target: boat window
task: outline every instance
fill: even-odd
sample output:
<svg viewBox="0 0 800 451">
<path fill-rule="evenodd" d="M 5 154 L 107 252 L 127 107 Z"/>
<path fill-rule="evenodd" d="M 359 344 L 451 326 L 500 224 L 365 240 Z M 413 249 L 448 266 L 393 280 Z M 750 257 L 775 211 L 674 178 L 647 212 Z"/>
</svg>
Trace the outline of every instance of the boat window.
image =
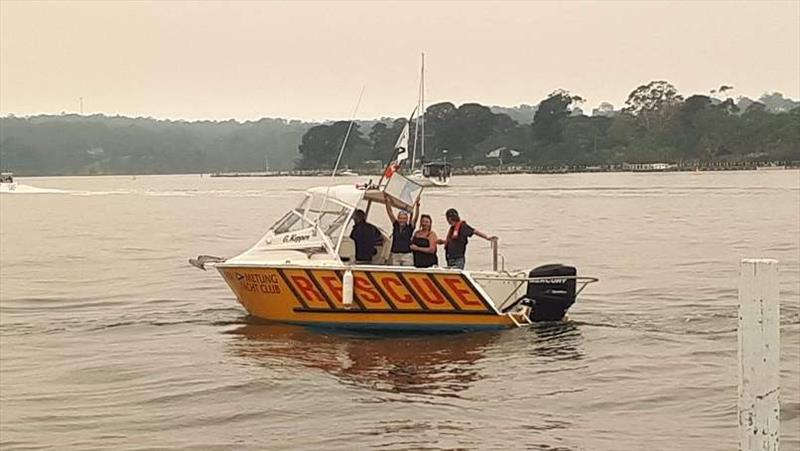
<svg viewBox="0 0 800 451">
<path fill-rule="evenodd" d="M 273 234 L 281 234 L 305 230 L 316 225 L 321 232 L 328 237 L 331 243 L 337 244 L 353 208 L 342 203 L 332 197 L 325 199 L 324 194 L 315 193 L 308 196 L 294 209 L 285 214 L 272 228 Z"/>
<path fill-rule="evenodd" d="M 338 241 L 338 236 L 349 215 L 349 209 L 342 209 L 337 212 L 324 212 L 320 214 L 318 222 L 321 230 L 334 242 Z"/>
<path fill-rule="evenodd" d="M 288 212 L 273 225 L 271 229 L 275 234 L 281 234 L 303 230 L 313 225 L 313 224 L 305 215 L 306 209 L 309 203 L 309 198 L 307 195 L 299 204 L 296 208 Z"/>
<path fill-rule="evenodd" d="M 273 227 L 274 234 L 280 234 L 302 230 L 308 228 L 310 224 L 308 224 L 303 219 L 301 210 L 296 209 L 285 214 Z"/>
<path fill-rule="evenodd" d="M 321 193 L 317 193 L 309 198 L 308 208 L 306 212 L 306 218 L 311 222 L 316 222 L 323 233 L 334 243 L 338 242 L 339 236 L 352 210 L 352 208 L 343 204 L 332 197 L 327 197 Z"/>
</svg>

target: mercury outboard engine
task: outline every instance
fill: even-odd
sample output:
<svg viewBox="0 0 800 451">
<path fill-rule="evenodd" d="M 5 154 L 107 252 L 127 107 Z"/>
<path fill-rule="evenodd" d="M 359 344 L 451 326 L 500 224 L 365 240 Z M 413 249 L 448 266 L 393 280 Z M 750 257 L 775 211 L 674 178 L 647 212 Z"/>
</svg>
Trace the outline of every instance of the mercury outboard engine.
<svg viewBox="0 0 800 451">
<path fill-rule="evenodd" d="M 529 274 L 529 278 L 553 277 L 553 280 L 539 281 L 532 281 L 528 283 L 527 294 L 527 303 L 532 306 L 530 317 L 531 321 L 558 321 L 563 319 L 567 311 L 576 300 L 576 282 L 575 278 L 559 279 L 558 276 L 576 276 L 577 272 L 576 268 L 560 264 L 548 264 L 533 269 Z"/>
</svg>

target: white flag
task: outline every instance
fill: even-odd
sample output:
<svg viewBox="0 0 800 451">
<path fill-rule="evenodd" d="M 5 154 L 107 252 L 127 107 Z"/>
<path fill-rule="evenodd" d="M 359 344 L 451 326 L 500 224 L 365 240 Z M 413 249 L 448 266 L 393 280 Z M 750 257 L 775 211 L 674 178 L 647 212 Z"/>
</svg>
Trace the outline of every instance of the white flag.
<svg viewBox="0 0 800 451">
<path fill-rule="evenodd" d="M 396 158 L 395 163 L 399 164 L 403 161 L 408 158 L 408 153 L 409 129 L 409 125 L 407 121 L 397 141 L 395 146 L 396 154 Z"/>
</svg>

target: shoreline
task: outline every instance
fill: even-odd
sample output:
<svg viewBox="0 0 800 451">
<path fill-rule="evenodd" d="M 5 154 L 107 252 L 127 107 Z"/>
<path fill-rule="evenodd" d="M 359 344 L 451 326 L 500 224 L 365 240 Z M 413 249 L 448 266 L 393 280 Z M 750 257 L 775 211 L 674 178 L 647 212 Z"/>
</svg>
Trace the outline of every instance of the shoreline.
<svg viewBox="0 0 800 451">
<path fill-rule="evenodd" d="M 742 171 L 774 171 L 800 169 L 800 164 L 776 164 L 772 164 L 760 166 L 753 164 L 690 166 L 673 166 L 655 169 L 641 167 L 625 168 L 621 165 L 604 167 L 579 167 L 575 166 L 555 167 L 515 167 L 498 169 L 494 168 L 477 169 L 473 168 L 453 168 L 453 176 L 482 176 L 532 174 L 560 174 L 583 173 L 622 173 L 626 172 L 639 173 L 693 172 Z M 229 178 L 248 177 L 330 177 L 330 170 L 302 170 L 300 171 L 284 171 L 268 173 L 240 173 L 236 172 L 224 173 L 214 173 L 208 175 L 211 177 Z M 380 176 L 383 171 L 363 171 L 356 174 L 337 174 L 337 177 L 358 176 Z"/>
<path fill-rule="evenodd" d="M 777 164 L 773 163 L 759 166 L 755 164 L 726 164 L 699 166 L 672 166 L 665 168 L 654 169 L 640 168 L 624 168 L 620 165 L 601 167 L 581 167 L 575 166 L 553 167 L 509 167 L 500 169 L 496 168 L 453 168 L 453 176 L 535 175 L 577 174 L 582 173 L 649 173 L 749 171 L 769 172 L 800 169 L 800 163 L 794 162 L 788 164 Z M 158 176 L 176 175 L 221 178 L 261 178 L 284 177 L 331 177 L 331 170 L 292 170 L 290 171 L 253 172 L 222 172 L 208 173 L 188 172 L 166 173 L 127 173 L 91 174 L 15 174 L 15 178 L 52 177 L 121 177 Z M 383 171 L 370 170 L 356 172 L 352 171 L 344 174 L 338 172 L 336 177 L 349 177 L 380 176 Z"/>
</svg>

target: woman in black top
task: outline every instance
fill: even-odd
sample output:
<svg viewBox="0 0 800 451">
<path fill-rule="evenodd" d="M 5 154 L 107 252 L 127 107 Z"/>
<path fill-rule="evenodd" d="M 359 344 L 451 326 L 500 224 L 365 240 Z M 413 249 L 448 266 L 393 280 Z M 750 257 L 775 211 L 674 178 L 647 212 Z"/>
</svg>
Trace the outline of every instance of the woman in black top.
<svg viewBox="0 0 800 451">
<path fill-rule="evenodd" d="M 437 236 L 435 232 L 431 230 L 432 224 L 432 220 L 429 215 L 423 214 L 420 218 L 420 229 L 414 233 L 410 247 L 413 253 L 414 266 L 418 268 L 426 268 L 438 265 L 437 248 Z"/>
<path fill-rule="evenodd" d="M 386 211 L 393 228 L 391 251 L 389 264 L 392 266 L 413 266 L 413 260 L 412 251 L 410 247 L 415 226 L 419 210 L 419 201 L 415 206 L 415 211 L 411 218 L 408 212 L 401 210 L 395 218 L 388 196 L 384 193 Z"/>
</svg>

